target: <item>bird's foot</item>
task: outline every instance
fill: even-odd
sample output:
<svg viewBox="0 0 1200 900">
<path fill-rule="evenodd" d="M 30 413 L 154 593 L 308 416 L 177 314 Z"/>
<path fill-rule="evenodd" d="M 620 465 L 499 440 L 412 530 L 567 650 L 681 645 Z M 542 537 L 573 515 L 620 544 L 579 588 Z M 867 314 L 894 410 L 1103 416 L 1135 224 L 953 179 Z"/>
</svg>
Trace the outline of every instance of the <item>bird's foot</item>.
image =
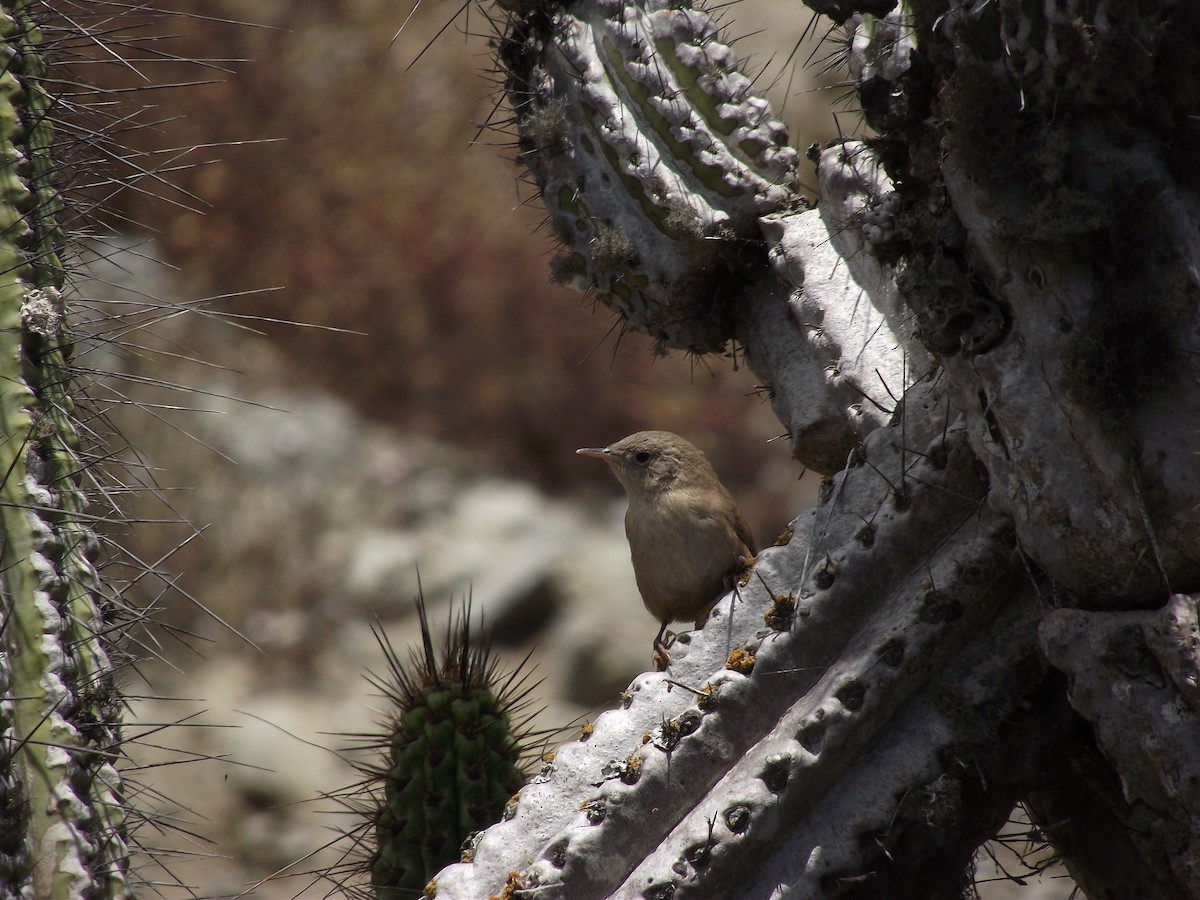
<svg viewBox="0 0 1200 900">
<path fill-rule="evenodd" d="M 668 650 L 674 644 L 676 636 L 673 632 L 662 630 L 654 641 L 652 661 L 657 671 L 663 671 L 672 663 Z"/>
<path fill-rule="evenodd" d="M 754 556 L 739 555 L 737 565 L 725 577 L 725 590 L 729 591 L 744 585 L 748 582 L 752 569 L 758 558 Z"/>
</svg>

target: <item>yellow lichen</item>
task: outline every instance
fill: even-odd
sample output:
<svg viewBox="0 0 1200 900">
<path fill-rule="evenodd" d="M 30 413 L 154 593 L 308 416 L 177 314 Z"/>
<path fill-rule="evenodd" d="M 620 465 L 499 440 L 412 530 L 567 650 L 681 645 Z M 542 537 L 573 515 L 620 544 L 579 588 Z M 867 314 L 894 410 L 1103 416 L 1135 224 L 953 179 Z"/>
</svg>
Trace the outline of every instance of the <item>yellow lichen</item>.
<svg viewBox="0 0 1200 900">
<path fill-rule="evenodd" d="M 727 669 L 747 675 L 752 671 L 755 663 L 755 655 L 749 648 L 738 648 L 731 653 L 728 658 L 725 665 Z"/>
</svg>

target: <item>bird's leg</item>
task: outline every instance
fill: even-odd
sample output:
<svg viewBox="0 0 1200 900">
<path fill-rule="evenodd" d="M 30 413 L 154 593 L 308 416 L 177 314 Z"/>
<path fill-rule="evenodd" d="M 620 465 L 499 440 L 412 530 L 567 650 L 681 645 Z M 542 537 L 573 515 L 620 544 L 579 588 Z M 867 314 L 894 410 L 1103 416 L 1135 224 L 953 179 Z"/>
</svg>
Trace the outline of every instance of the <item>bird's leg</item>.
<svg viewBox="0 0 1200 900">
<path fill-rule="evenodd" d="M 744 583 L 743 579 L 747 577 L 749 571 L 756 561 L 756 557 L 752 556 L 739 555 L 737 563 L 734 568 L 730 569 L 723 578 L 723 587 L 725 592 L 735 591 Z M 707 610 L 711 610 L 712 603 Z"/>
<path fill-rule="evenodd" d="M 670 620 L 663 620 L 659 631 L 654 641 L 653 648 L 654 652 L 653 660 L 657 668 L 661 671 L 671 664 L 668 649 L 674 641 L 675 635 L 666 630 Z"/>
<path fill-rule="evenodd" d="M 739 553 L 737 564 L 724 576 L 723 585 L 725 593 L 733 592 L 735 596 L 730 606 L 726 629 L 726 635 L 727 653 L 730 649 L 732 642 L 732 633 L 736 604 L 740 599 L 740 587 L 745 583 L 742 578 L 748 578 L 747 574 L 756 561 L 754 556 L 748 557 Z M 698 621 L 697 628 L 703 623 Z"/>
</svg>

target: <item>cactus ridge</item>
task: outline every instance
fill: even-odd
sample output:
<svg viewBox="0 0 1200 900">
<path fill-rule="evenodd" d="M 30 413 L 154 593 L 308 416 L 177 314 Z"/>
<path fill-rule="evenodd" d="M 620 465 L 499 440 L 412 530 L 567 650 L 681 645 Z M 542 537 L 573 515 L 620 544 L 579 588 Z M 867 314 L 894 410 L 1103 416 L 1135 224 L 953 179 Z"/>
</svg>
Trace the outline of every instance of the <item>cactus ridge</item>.
<svg viewBox="0 0 1200 900">
<path fill-rule="evenodd" d="M 1196 8 L 1193 4 L 1117 4 L 1081 2 L 1055 6 L 1007 2 L 956 5 L 942 18 L 915 4 L 913 36 L 923 51 L 908 61 L 925 72 L 922 91 L 902 76 L 892 87 L 910 99 L 892 129 L 909 149 L 892 245 L 903 256 L 895 283 L 918 324 L 920 339 L 938 355 L 969 421 L 974 449 L 992 476 L 994 505 L 1009 511 L 1029 556 L 1063 588 L 1110 603 L 1145 602 L 1145 584 L 1188 585 L 1200 572 L 1193 534 L 1199 507 L 1189 494 L 1146 505 L 1139 469 L 1150 459 L 1156 472 L 1185 471 L 1184 451 L 1167 426 L 1129 415 L 1133 408 L 1179 402 L 1179 365 L 1196 331 L 1194 281 L 1195 261 L 1195 124 Z M 1003 222 L 994 233 L 968 223 Z"/>
<path fill-rule="evenodd" d="M 500 49 L 509 98 L 516 112 L 522 162 L 532 170 L 570 262 L 560 266 L 560 275 L 580 289 L 591 291 L 622 314 L 630 326 L 671 345 L 700 352 L 720 349 L 731 336 L 738 316 L 734 295 L 721 287 L 748 252 L 763 253 L 757 217 L 795 204 L 796 152 L 787 145 L 787 132 L 742 73 L 730 48 L 717 41 L 718 25 L 703 11 L 655 2 L 625 4 L 602 0 L 587 0 L 567 6 L 541 6 L 524 19 L 514 19 Z M 615 255 L 607 251 L 615 241 L 637 251 Z"/>
</svg>

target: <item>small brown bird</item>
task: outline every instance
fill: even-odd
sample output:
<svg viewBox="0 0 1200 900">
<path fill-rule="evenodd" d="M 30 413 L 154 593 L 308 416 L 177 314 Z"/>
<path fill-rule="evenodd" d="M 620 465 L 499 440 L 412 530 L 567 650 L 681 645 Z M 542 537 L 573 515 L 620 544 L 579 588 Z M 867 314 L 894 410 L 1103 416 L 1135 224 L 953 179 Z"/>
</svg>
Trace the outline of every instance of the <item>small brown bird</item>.
<svg viewBox="0 0 1200 900">
<path fill-rule="evenodd" d="M 720 481 L 704 454 L 694 445 L 673 433 L 662 431 L 637 432 L 605 448 L 580 448 L 576 453 L 606 461 L 628 494 L 629 506 L 624 520 L 635 578 L 646 609 L 662 623 L 654 644 L 655 652 L 668 659 L 663 639 L 670 621 L 704 618 L 713 602 L 730 587 L 737 573 L 754 558 L 757 544 L 730 493 Z"/>
</svg>

